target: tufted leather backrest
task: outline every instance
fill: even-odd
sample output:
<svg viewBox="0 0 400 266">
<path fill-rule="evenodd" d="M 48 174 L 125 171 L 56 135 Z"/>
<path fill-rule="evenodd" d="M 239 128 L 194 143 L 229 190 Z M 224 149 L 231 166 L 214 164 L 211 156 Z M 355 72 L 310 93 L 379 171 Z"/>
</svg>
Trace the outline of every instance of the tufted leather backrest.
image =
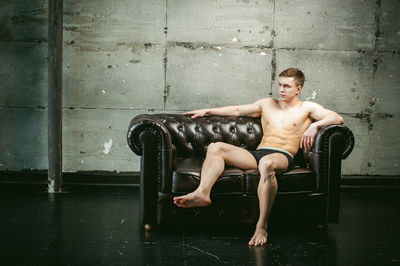
<svg viewBox="0 0 400 266">
<path fill-rule="evenodd" d="M 174 152 L 176 157 L 184 157 L 188 158 L 199 157 L 205 157 L 206 151 L 209 144 L 213 142 L 224 142 L 250 150 L 255 150 L 260 142 L 262 137 L 262 130 L 261 123 L 259 118 L 245 117 L 235 117 L 209 116 L 193 119 L 188 116 L 177 114 L 156 114 L 167 128 L 170 133 Z"/>
</svg>

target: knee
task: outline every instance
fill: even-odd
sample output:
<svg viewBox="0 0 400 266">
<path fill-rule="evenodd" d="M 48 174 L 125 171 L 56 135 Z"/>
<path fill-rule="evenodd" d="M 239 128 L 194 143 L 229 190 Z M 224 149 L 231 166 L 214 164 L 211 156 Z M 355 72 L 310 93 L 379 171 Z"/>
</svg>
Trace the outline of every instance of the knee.
<svg viewBox="0 0 400 266">
<path fill-rule="evenodd" d="M 220 155 L 222 153 L 223 149 L 223 143 L 221 142 L 217 142 L 213 143 L 210 143 L 207 149 L 207 154 L 214 155 Z"/>
<path fill-rule="evenodd" d="M 274 167 L 274 163 L 271 159 L 264 157 L 265 158 L 261 158 L 258 168 L 260 173 L 263 178 L 271 178 L 275 176 Z"/>
</svg>

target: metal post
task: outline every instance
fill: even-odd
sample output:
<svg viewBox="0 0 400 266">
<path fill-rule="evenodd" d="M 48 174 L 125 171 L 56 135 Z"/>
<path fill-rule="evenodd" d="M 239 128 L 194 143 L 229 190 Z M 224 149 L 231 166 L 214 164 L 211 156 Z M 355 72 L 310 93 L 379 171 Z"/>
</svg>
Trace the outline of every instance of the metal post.
<svg viewBox="0 0 400 266">
<path fill-rule="evenodd" d="M 48 158 L 49 164 L 48 177 L 49 181 L 48 190 L 49 193 L 61 192 L 62 182 L 62 99 L 62 66 L 63 44 L 63 0 L 49 0 L 48 5 Z"/>
</svg>

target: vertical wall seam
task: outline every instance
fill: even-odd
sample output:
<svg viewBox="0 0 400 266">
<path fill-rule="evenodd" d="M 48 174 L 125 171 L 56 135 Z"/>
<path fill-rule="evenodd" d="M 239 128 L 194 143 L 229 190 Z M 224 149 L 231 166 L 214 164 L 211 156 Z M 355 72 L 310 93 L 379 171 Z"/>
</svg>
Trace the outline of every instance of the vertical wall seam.
<svg viewBox="0 0 400 266">
<path fill-rule="evenodd" d="M 380 22 L 381 4 L 381 0 L 376 0 L 375 17 L 375 34 L 373 60 L 372 87 L 372 98 L 370 104 L 371 111 L 371 115 L 368 127 L 368 166 L 368 170 L 367 175 L 372 175 L 371 171 L 372 153 L 371 151 L 372 147 L 371 142 L 371 138 L 375 117 L 375 96 L 376 94 L 375 89 L 376 73 L 378 69 L 379 61 L 378 46 L 380 34 Z"/>
<path fill-rule="evenodd" d="M 170 86 L 167 83 L 167 73 L 168 53 L 168 0 L 165 0 L 165 8 L 166 6 L 165 15 L 165 23 L 164 32 L 165 36 L 164 51 L 163 59 L 164 69 L 164 82 L 163 101 L 163 105 L 164 114 L 166 111 L 166 103 L 169 91 Z"/>
<path fill-rule="evenodd" d="M 272 50 L 271 67 L 271 75 L 270 90 L 269 95 L 271 96 L 273 92 L 273 87 L 275 82 L 276 68 L 276 59 L 275 40 L 275 35 L 276 35 L 275 31 L 276 15 L 275 17 L 276 7 L 276 0 L 274 0 L 273 7 L 273 18 L 271 36 L 271 46 Z"/>
</svg>

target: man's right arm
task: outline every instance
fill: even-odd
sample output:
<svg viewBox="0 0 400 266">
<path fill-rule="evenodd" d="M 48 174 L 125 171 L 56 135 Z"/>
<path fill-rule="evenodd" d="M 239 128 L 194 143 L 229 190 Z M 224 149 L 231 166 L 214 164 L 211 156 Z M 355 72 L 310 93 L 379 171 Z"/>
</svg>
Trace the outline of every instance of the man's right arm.
<svg viewBox="0 0 400 266">
<path fill-rule="evenodd" d="M 206 109 L 196 110 L 189 112 L 185 113 L 185 115 L 191 115 L 191 118 L 202 117 L 206 115 L 230 116 L 245 116 L 260 117 L 262 109 L 261 108 L 260 100 L 256 102 L 251 104 L 232 106 L 228 106 L 216 108 Z"/>
</svg>

